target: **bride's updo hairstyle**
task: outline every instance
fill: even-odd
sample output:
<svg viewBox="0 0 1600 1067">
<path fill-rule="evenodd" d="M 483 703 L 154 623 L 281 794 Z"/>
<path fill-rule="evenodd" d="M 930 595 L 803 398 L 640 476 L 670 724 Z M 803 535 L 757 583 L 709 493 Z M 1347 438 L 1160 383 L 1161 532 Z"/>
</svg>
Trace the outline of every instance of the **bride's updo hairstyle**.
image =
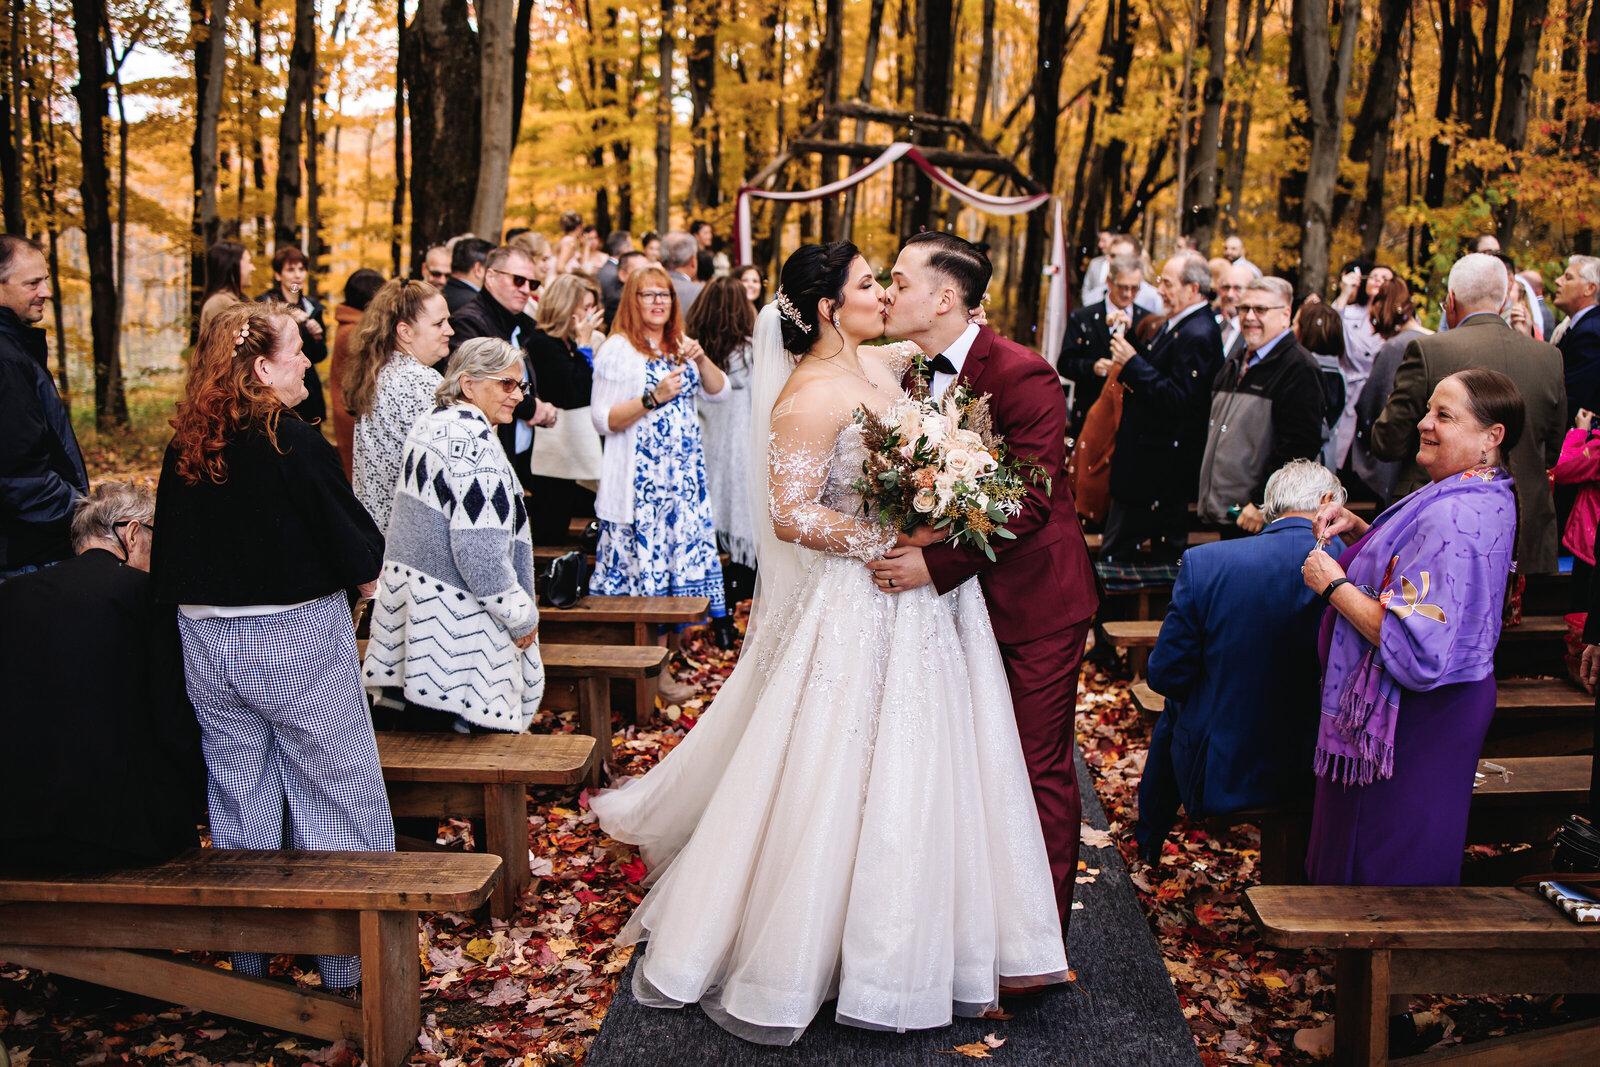
<svg viewBox="0 0 1600 1067">
<path fill-rule="evenodd" d="M 779 309 L 784 349 L 796 356 L 809 351 L 819 336 L 821 321 L 817 303 L 825 298 L 837 304 L 842 298 L 851 264 L 860 254 L 856 246 L 846 240 L 828 244 L 804 244 L 787 258 L 780 273 L 780 286 L 772 301 Z"/>
</svg>

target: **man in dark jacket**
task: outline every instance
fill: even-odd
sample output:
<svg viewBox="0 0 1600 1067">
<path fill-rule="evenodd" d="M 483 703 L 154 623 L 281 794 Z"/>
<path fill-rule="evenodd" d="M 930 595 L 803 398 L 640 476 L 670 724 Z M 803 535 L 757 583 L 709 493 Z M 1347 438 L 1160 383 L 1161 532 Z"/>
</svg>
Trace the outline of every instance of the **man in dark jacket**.
<svg viewBox="0 0 1600 1067">
<path fill-rule="evenodd" d="M 1569 426 L 1580 408 L 1600 412 L 1600 315 L 1593 310 L 1600 301 L 1600 257 L 1572 256 L 1566 270 L 1558 281 L 1555 305 L 1568 317 L 1547 337 L 1561 350 L 1568 398 L 1568 420 Z"/>
<path fill-rule="evenodd" d="M 1083 425 L 1084 417 L 1101 392 L 1112 361 L 1110 344 L 1112 335 L 1129 334 L 1150 311 L 1134 302 L 1144 278 L 1142 264 L 1135 256 L 1117 256 L 1109 264 L 1105 299 L 1073 311 L 1069 315 L 1067 334 L 1068 343 L 1058 360 L 1058 375 L 1074 383 L 1069 432 L 1076 433 Z"/>
<path fill-rule="evenodd" d="M 1171 318 L 1145 351 L 1136 350 L 1124 337 L 1113 341 L 1114 360 L 1122 366 L 1120 381 L 1127 387 L 1110 475 L 1111 500 L 1105 528 L 1102 555 L 1106 562 L 1130 562 L 1135 547 L 1150 537 L 1154 558 L 1161 563 L 1177 560 L 1187 543 L 1187 505 L 1195 499 L 1201 458 L 1206 441 L 1210 391 L 1222 361 L 1221 333 L 1203 294 L 1212 279 L 1206 260 L 1194 252 L 1177 254 L 1166 262 L 1158 288 Z"/>
<path fill-rule="evenodd" d="M 1322 446 L 1322 388 L 1316 359 L 1298 343 L 1292 329 L 1293 288 L 1283 278 L 1263 277 L 1246 283 L 1236 306 L 1244 349 L 1226 360 L 1213 385 L 1209 430 L 1201 465 L 1198 493 L 1198 512 L 1202 520 L 1222 526 L 1226 537 L 1229 533 L 1255 534 L 1266 524 L 1260 507 L 1269 475 L 1295 458 L 1316 458 Z"/>
<path fill-rule="evenodd" d="M 485 260 L 484 287 L 450 319 L 454 334 L 448 341 L 452 352 L 467 340 L 479 337 L 497 337 L 521 351 L 525 377 L 531 389 L 516 410 L 512 421 L 497 428 L 500 441 L 526 489 L 533 478 L 530 468 L 534 426 L 554 426 L 559 409 L 537 398 L 537 381 L 528 354 L 528 347 L 537 326 L 525 312 L 533 287 L 534 264 L 525 252 L 513 246 L 502 246 L 491 251 Z"/>
<path fill-rule="evenodd" d="M 483 287 L 486 268 L 486 259 L 494 247 L 488 241 L 474 237 L 464 237 L 456 241 L 451 253 L 450 277 L 444 282 L 442 291 L 446 298 L 448 308 L 452 315 L 474 299 Z"/>
<path fill-rule="evenodd" d="M 75 500 L 88 493 L 88 478 L 69 415 L 47 371 L 46 336 L 36 327 L 52 294 L 45 257 L 37 245 L 23 237 L 0 235 L 0 579 L 69 558 L 71 551 L 69 537 L 70 516 Z"/>
<path fill-rule="evenodd" d="M 1139 812 L 1135 835 L 1140 856 L 1154 866 L 1181 804 L 1191 819 L 1306 798 L 1313 787 L 1312 758 L 1321 707 L 1316 637 L 1324 606 L 1304 581 L 1300 568 L 1315 544 L 1311 521 L 1325 493 L 1344 499 L 1338 476 L 1313 461 L 1299 460 L 1272 474 L 1265 491 L 1265 529 L 1254 538 L 1198 546 L 1184 554 L 1169 609 L 1148 664 L 1149 685 L 1167 699 L 1154 729 L 1139 790 Z M 1336 555 L 1344 546 L 1334 537 L 1327 550 Z"/>
</svg>

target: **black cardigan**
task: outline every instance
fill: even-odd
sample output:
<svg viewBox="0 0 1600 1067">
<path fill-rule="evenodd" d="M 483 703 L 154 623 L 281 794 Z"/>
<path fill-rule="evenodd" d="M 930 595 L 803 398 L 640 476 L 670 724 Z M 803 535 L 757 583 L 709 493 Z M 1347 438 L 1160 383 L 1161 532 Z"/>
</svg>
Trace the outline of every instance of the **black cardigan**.
<svg viewBox="0 0 1600 1067">
<path fill-rule="evenodd" d="M 538 384 L 538 397 L 560 408 L 569 409 L 589 407 L 594 373 L 587 359 L 568 342 L 536 329 L 529 338 L 526 347 L 531 369 Z"/>
<path fill-rule="evenodd" d="M 262 431 L 247 431 L 224 449 L 228 477 L 219 485 L 204 477 L 192 487 L 176 473 L 177 450 L 168 446 L 158 487 L 152 570 L 158 602 L 234 606 L 299 603 L 353 588 L 378 577 L 385 539 L 353 493 L 335 448 L 315 429 L 287 411 L 279 421 L 276 450 Z"/>
</svg>

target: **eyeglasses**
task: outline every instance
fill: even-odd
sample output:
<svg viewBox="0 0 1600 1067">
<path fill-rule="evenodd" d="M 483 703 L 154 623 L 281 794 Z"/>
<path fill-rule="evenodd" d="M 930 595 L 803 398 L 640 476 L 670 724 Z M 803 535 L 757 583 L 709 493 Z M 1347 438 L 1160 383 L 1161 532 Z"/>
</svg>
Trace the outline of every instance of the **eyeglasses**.
<svg viewBox="0 0 1600 1067">
<path fill-rule="evenodd" d="M 148 532 L 153 534 L 155 528 L 152 523 L 147 523 L 137 520 L 125 520 L 113 524 L 113 528 L 118 528 L 128 526 L 141 526 Z"/>
<path fill-rule="evenodd" d="M 641 290 L 638 294 L 641 301 L 648 303 L 669 303 L 672 297 L 671 291 L 651 290 Z"/>
<path fill-rule="evenodd" d="M 429 269 L 424 272 L 429 280 L 438 280 L 445 279 L 448 275 L 448 271 L 438 271 Z"/>
<path fill-rule="evenodd" d="M 504 391 L 508 393 L 519 390 L 525 398 L 531 390 L 531 383 L 523 379 L 507 377 L 487 377 L 478 380 L 499 383 Z"/>
<path fill-rule="evenodd" d="M 490 272 L 499 274 L 509 279 L 514 288 L 521 289 L 526 288 L 531 290 L 539 285 L 537 279 L 519 275 L 492 267 Z"/>
<path fill-rule="evenodd" d="M 1235 308 L 1241 317 L 1247 314 L 1253 314 L 1258 317 L 1262 317 L 1268 312 L 1278 310 L 1287 310 L 1289 305 L 1259 305 L 1237 304 Z"/>
</svg>

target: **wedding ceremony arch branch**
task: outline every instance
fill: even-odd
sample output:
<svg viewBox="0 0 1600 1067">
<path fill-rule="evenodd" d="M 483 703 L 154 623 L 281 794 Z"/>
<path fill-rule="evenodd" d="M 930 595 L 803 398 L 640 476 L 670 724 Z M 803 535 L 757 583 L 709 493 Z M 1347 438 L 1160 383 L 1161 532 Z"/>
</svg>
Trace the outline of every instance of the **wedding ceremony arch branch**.
<svg viewBox="0 0 1600 1067">
<path fill-rule="evenodd" d="M 999 196 L 985 193 L 957 181 L 952 175 L 929 162 L 918 148 L 907 142 L 895 142 L 868 164 L 839 180 L 810 190 L 771 191 L 756 185 L 744 185 L 738 191 L 736 205 L 735 242 L 740 262 L 752 262 L 751 199 L 755 197 L 787 202 L 809 202 L 838 195 L 902 160 L 910 162 L 948 193 L 974 209 L 1003 216 L 1020 215 L 1054 204 L 1054 228 L 1044 320 L 1042 351 L 1045 359 L 1054 367 L 1063 344 L 1067 311 L 1066 258 L 1062 210 L 1059 199 L 1047 193 L 1018 196 Z"/>
</svg>

